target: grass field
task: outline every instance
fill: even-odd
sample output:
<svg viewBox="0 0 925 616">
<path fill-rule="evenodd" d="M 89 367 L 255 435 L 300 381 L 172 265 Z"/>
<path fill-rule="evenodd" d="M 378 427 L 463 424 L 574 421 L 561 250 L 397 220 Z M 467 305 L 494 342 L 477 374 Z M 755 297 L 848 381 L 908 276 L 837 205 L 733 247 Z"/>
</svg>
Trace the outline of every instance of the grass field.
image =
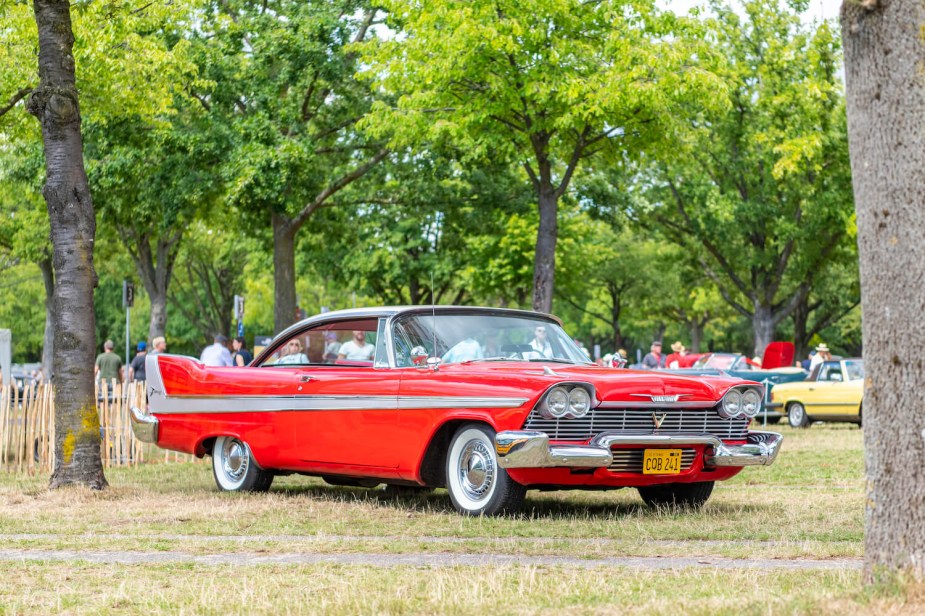
<svg viewBox="0 0 925 616">
<path fill-rule="evenodd" d="M 208 464 L 155 464 L 107 471 L 111 489 L 101 493 L 73 490 L 46 491 L 47 477 L 0 476 L 0 613 L 383 613 L 535 613 L 727 613 L 914 613 L 925 609 L 925 591 L 915 586 L 862 589 L 856 565 L 863 548 L 863 461 L 861 431 L 853 426 L 816 426 L 801 432 L 782 427 L 787 439 L 774 467 L 749 469 L 719 486 L 701 512 L 654 512 L 643 507 L 635 491 L 529 493 L 525 514 L 514 518 L 461 518 L 452 510 L 444 492 L 403 499 L 388 499 L 381 491 L 331 487 L 314 478 L 279 477 L 268 495 L 218 493 Z M 538 559 L 554 556 L 587 559 L 631 557 L 702 559 L 697 567 L 658 568 L 537 565 Z M 503 564 L 424 566 L 394 564 L 403 555 L 499 555 L 516 557 Z M 270 560 L 319 554 L 364 556 L 363 564 L 293 563 L 237 564 L 258 555 Z M 728 559 L 777 559 L 788 564 L 829 559 L 854 565 L 834 568 L 739 568 Z M 148 561 L 129 564 L 76 559 L 74 555 L 144 554 Z M 204 564 L 194 558 L 224 555 L 222 564 Z M 711 559 L 723 559 L 724 568 L 710 566 Z M 158 553 L 169 557 L 163 562 L 151 561 Z M 62 549 L 71 556 L 55 560 Z"/>
</svg>

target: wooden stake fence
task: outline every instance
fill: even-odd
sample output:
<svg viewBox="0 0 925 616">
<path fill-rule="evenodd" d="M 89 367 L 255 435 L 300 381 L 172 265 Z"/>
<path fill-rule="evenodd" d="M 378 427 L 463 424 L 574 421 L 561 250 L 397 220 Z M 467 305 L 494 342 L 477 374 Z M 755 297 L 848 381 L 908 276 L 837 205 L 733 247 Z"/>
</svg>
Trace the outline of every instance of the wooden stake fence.
<svg viewBox="0 0 925 616">
<path fill-rule="evenodd" d="M 54 468 L 54 424 L 55 412 L 53 387 L 46 385 L 26 385 L 21 391 L 15 384 L 0 387 L 0 470 L 28 474 L 51 473 Z M 105 467 L 127 466 L 132 467 L 148 462 L 171 461 L 183 462 L 197 460 L 194 456 L 161 450 L 152 445 L 138 441 L 132 433 L 129 415 L 131 406 L 143 407 L 145 403 L 145 388 L 142 382 L 123 384 L 114 381 L 108 384 L 104 381 L 98 384 L 96 389 L 101 428 L 101 458 Z"/>
</svg>

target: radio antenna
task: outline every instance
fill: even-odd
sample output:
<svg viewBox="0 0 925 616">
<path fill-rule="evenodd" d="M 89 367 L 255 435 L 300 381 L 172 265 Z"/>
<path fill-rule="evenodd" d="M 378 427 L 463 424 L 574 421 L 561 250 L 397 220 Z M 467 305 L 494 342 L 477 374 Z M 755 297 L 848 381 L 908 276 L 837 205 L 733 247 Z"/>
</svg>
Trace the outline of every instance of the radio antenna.
<svg viewBox="0 0 925 616">
<path fill-rule="evenodd" d="M 436 317 L 435 316 L 435 295 L 434 274 L 432 269 L 431 274 L 431 293 L 432 315 L 432 323 L 433 345 L 433 352 L 436 358 L 437 348 Z"/>
</svg>

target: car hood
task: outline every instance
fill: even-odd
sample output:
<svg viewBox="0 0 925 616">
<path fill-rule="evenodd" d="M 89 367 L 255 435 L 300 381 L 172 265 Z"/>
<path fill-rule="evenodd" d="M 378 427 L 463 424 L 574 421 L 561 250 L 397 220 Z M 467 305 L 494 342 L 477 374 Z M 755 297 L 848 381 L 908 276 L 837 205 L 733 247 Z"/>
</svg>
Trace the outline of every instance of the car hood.
<svg viewBox="0 0 925 616">
<path fill-rule="evenodd" d="M 465 372 L 471 379 L 482 375 L 488 380 L 494 381 L 501 379 L 526 387 L 544 390 L 560 382 L 583 382 L 593 385 L 598 399 L 607 402 L 646 402 L 646 396 L 662 396 L 681 395 L 679 403 L 719 401 L 731 386 L 752 382 L 733 377 L 705 376 L 689 376 L 664 372 L 617 369 L 590 365 L 574 365 L 546 362 L 491 362 L 473 362 L 465 364 L 441 365 L 440 370 L 453 374 Z"/>
</svg>

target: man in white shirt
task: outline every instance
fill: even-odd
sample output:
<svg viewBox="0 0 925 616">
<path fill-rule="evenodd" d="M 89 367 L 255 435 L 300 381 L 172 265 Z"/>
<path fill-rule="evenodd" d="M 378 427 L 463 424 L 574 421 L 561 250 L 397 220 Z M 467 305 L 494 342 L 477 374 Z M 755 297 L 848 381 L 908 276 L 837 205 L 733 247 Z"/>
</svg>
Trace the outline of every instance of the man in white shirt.
<svg viewBox="0 0 925 616">
<path fill-rule="evenodd" d="M 484 358 L 483 350 L 478 341 L 469 337 L 454 345 L 450 350 L 445 353 L 442 359 L 443 363 L 460 363 Z"/>
<path fill-rule="evenodd" d="M 200 360 L 205 366 L 233 366 L 233 361 L 230 352 L 227 347 L 227 338 L 220 334 L 214 337 L 214 344 L 208 346 L 203 350 Z"/>
<path fill-rule="evenodd" d="M 338 353 L 338 359 L 342 360 L 361 361 L 372 361 L 375 350 L 374 345 L 370 344 L 365 341 L 365 331 L 354 330 L 352 339 L 341 346 Z"/>
</svg>

